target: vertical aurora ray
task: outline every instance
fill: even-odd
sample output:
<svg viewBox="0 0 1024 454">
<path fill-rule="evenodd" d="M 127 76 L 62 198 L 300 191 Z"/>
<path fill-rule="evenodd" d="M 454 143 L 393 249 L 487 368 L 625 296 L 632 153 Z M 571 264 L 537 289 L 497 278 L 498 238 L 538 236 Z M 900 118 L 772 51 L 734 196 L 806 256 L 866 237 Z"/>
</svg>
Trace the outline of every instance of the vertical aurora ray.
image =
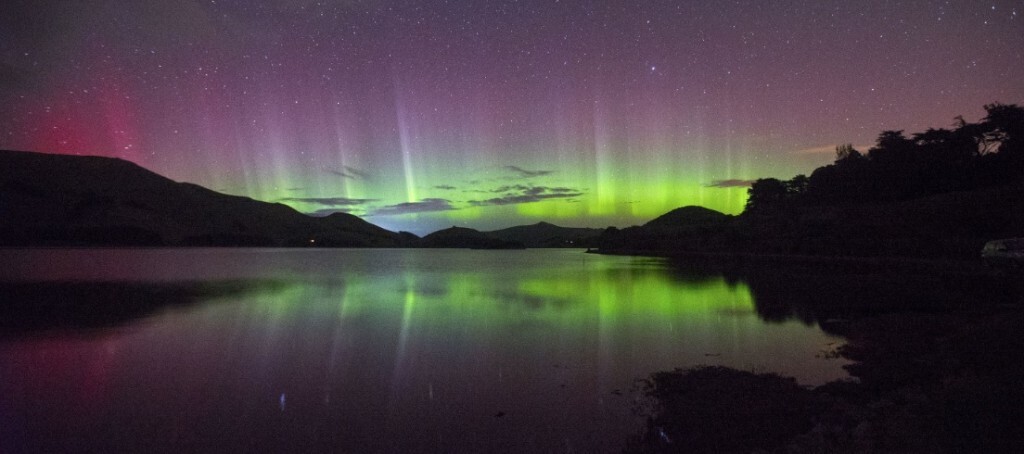
<svg viewBox="0 0 1024 454">
<path fill-rule="evenodd" d="M 348 169 L 353 168 L 360 169 L 362 165 L 355 156 L 356 142 L 348 137 L 348 132 L 352 127 L 353 122 L 348 111 L 342 108 L 341 101 L 336 101 L 332 109 L 331 119 L 333 120 L 333 135 L 331 144 L 332 150 L 328 161 L 338 169 L 322 169 L 331 172 L 344 172 Z M 365 176 L 345 174 L 348 175 L 341 178 L 344 197 L 363 198 L 365 194 L 361 182 L 357 183 L 356 178 Z M 322 191 L 321 196 L 327 196 L 330 194 Z"/>
<path fill-rule="evenodd" d="M 616 180 L 613 172 L 616 164 L 612 161 L 613 157 L 611 127 L 605 105 L 601 103 L 601 96 L 595 93 L 592 124 L 593 128 L 593 142 L 595 186 L 593 200 L 589 205 L 589 214 L 606 215 L 615 213 L 615 201 Z"/>
<path fill-rule="evenodd" d="M 409 113 L 406 108 L 402 92 L 402 88 L 397 80 L 393 81 L 394 91 L 395 114 L 399 143 L 399 151 L 401 155 L 402 168 L 404 179 L 406 198 L 405 202 L 414 202 L 418 201 L 415 175 L 414 173 L 415 169 L 413 159 L 414 147 L 413 139 L 419 139 L 418 137 L 414 137 L 410 130 L 409 119 Z"/>
<path fill-rule="evenodd" d="M 415 319 L 417 300 L 417 287 L 415 277 L 410 273 L 403 273 L 404 291 L 404 301 L 402 305 L 400 328 L 396 345 L 396 349 L 391 382 L 391 392 L 393 396 L 399 393 L 404 381 L 405 371 L 410 360 L 407 356 L 410 339 L 410 333 L 416 320 Z M 392 398 L 393 405 L 397 403 L 398 399 Z"/>
<path fill-rule="evenodd" d="M 298 6 L 277 2 L 227 0 L 184 4 L 107 0 L 101 6 L 47 0 L 12 4 L 0 17 L 0 28 L 9 32 L 0 44 L 0 148 L 123 157 L 173 179 L 268 201 L 284 200 L 302 212 L 350 210 L 391 226 L 420 233 L 458 221 L 477 228 L 498 228 L 544 220 L 591 227 L 636 225 L 682 205 L 701 205 L 731 214 L 743 210 L 744 189 L 712 187 L 715 181 L 791 177 L 829 163 L 836 143 L 871 144 L 881 130 L 919 131 L 948 124 L 958 114 L 970 121 L 983 117 L 986 102 L 1022 103 L 1024 86 L 1007 82 L 1024 77 L 1024 13 L 1016 0 L 995 0 L 987 5 L 926 0 L 912 9 L 880 4 L 851 9 L 849 3 L 833 0 L 796 10 L 743 1 L 716 6 L 699 2 L 645 2 L 626 9 L 612 1 L 574 5 L 536 0 L 491 5 L 444 2 L 326 2 Z M 480 202 L 509 195 L 500 187 L 569 188 L 580 196 L 490 204 Z M 363 199 L 355 205 L 315 205 L 294 199 Z M 363 170 L 374 178 L 342 177 L 345 166 Z M 535 174 L 502 173 L 504 166 L 517 166 Z M 891 49 L 910 49 L 899 62 L 891 59 Z M 964 41 L 965 29 L 987 31 Z"/>
<path fill-rule="evenodd" d="M 68 442 L 88 448 L 135 451 L 156 443 L 170 446 L 207 439 L 228 450 L 237 445 L 330 447 L 346 451 L 418 450 L 457 451 L 501 450 L 514 443 L 532 450 L 564 450 L 566 445 L 591 453 L 623 442 L 633 429 L 622 423 L 635 416 L 629 387 L 653 371 L 707 364 L 779 373 L 811 386 L 846 377 L 845 360 L 814 358 L 816 351 L 838 339 L 799 319 L 779 320 L 779 306 L 771 306 L 772 321 L 760 318 L 748 286 L 719 276 L 682 275 L 664 262 L 551 250 L 493 254 L 485 251 L 361 250 L 313 251 L 240 249 L 216 252 L 218 262 L 196 267 L 211 251 L 84 250 L 62 253 L 58 275 L 86 282 L 148 282 L 158 286 L 136 295 L 152 312 L 141 313 L 96 336 L 46 329 L 60 341 L 40 341 L 38 331 L 15 333 L 0 349 L 0 392 L 17 397 L 4 408 L 15 434 L 29 433 L 32 452 Z M 53 251 L 15 252 L 33 254 L 34 270 L 53 277 Z M 59 417 L 74 409 L 82 421 L 70 423 Z M 153 431 L 170 421 L 182 430 Z M 83 263 L 107 263 L 111 268 L 83 267 Z M 41 286 L 34 273 L 22 277 Z M 124 428 L 113 435 L 102 427 Z M 181 288 L 172 292 L 157 281 Z"/>
</svg>

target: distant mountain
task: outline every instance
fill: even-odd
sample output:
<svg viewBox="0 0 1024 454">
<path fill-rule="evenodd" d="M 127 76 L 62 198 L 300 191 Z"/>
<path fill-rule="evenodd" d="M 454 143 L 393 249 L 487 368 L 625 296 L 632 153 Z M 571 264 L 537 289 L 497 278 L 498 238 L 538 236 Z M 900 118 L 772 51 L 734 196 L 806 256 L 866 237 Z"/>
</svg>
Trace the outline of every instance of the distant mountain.
<svg viewBox="0 0 1024 454">
<path fill-rule="evenodd" d="M 534 248 L 557 247 L 590 247 L 605 229 L 585 228 L 574 228 L 562 227 L 545 222 L 540 222 L 536 224 L 519 226 L 494 231 L 482 232 L 489 236 L 507 241 L 519 242 L 527 247 Z"/>
<path fill-rule="evenodd" d="M 644 224 L 644 227 L 676 228 L 709 226 L 719 225 L 730 220 L 732 216 L 700 206 L 687 206 L 675 209 Z"/>
<path fill-rule="evenodd" d="M 952 192 L 903 201 L 864 203 L 834 206 L 792 206 L 785 210 L 745 212 L 737 216 L 730 216 L 697 207 L 681 207 L 643 225 L 623 229 L 609 228 L 599 238 L 597 247 L 601 252 L 674 254 L 693 253 L 758 254 L 845 257 L 903 257 L 975 260 L 988 240 L 1024 236 L 1024 186 L 1012 185 L 969 191 Z"/>
<path fill-rule="evenodd" d="M 420 247 L 437 248 L 461 248 L 484 249 L 521 249 L 526 247 L 521 242 L 504 240 L 490 236 L 482 232 L 472 229 L 452 226 L 453 227 L 431 233 L 423 237 L 420 242 Z"/>
<path fill-rule="evenodd" d="M 902 130 L 882 131 L 875 144 L 863 154 L 848 144 L 837 147 L 835 162 L 815 169 L 809 176 L 798 175 L 787 181 L 764 177 L 751 183 L 744 211 L 738 216 L 727 216 L 698 207 L 683 207 L 641 226 L 623 229 L 609 228 L 599 237 L 599 252 L 686 255 L 748 255 L 842 257 L 903 257 L 978 261 L 980 249 L 991 239 L 1024 237 L 1024 107 L 995 103 L 984 106 L 987 116 L 979 123 L 958 122 L 955 129 L 931 129 L 906 137 Z"/>
<path fill-rule="evenodd" d="M 640 252 L 687 251 L 717 249 L 721 234 L 733 223 L 735 217 L 699 206 L 688 206 L 675 209 L 641 226 L 634 226 L 623 229 L 611 228 L 605 230 L 597 240 L 599 250 L 607 252 Z"/>
<path fill-rule="evenodd" d="M 414 235 L 388 231 L 349 214 L 337 213 L 321 218 L 304 215 L 287 206 L 219 193 L 190 183 L 178 183 L 122 159 L 91 156 L 76 156 L 0 150 L 0 245 L 15 246 L 53 245 L 240 246 L 327 246 L 382 247 L 405 246 L 416 240 Z"/>
</svg>

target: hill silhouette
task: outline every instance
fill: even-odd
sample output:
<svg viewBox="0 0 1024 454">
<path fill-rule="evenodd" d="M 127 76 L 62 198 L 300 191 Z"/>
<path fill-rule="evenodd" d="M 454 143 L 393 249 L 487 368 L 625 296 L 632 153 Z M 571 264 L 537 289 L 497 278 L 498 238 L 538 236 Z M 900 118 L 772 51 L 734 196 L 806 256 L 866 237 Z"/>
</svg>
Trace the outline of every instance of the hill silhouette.
<svg viewBox="0 0 1024 454">
<path fill-rule="evenodd" d="M 643 227 L 656 228 L 662 227 L 669 228 L 715 226 L 727 221 L 732 217 L 723 213 L 700 206 L 687 206 L 675 209 L 648 222 Z"/>
<path fill-rule="evenodd" d="M 568 247 L 589 247 L 596 244 L 597 237 L 602 233 L 603 229 L 589 228 L 577 228 L 563 227 L 545 222 L 540 222 L 535 224 L 516 226 L 493 231 L 484 232 L 486 235 L 506 241 L 517 242 L 531 248 Z"/>
<path fill-rule="evenodd" d="M 809 176 L 799 175 L 787 181 L 764 177 L 752 183 L 744 213 L 733 217 L 698 207 L 682 207 L 639 227 L 606 230 L 599 239 L 600 252 L 676 254 L 688 253 L 950 258 L 959 259 L 976 258 L 986 240 L 1024 236 L 1024 108 L 996 103 L 984 106 L 988 116 L 978 123 L 967 123 L 960 117 L 954 130 L 932 129 L 906 137 L 902 131 L 882 131 L 875 146 L 864 155 L 849 145 L 837 147 L 835 163 L 818 168 Z"/>
<path fill-rule="evenodd" d="M 502 240 L 473 229 L 453 226 L 449 228 L 430 233 L 422 238 L 419 243 L 420 247 L 435 248 L 461 248 L 484 249 L 522 249 L 526 247 L 520 242 Z"/>
<path fill-rule="evenodd" d="M 687 253 L 950 258 L 976 258 L 983 244 L 990 239 L 1024 236 L 1024 110 L 1016 105 L 986 104 L 987 117 L 975 124 L 959 118 L 955 129 L 932 129 L 906 137 L 902 131 L 882 131 L 875 145 L 864 155 L 849 145 L 837 147 L 835 162 L 789 180 L 763 178 L 752 183 L 744 212 L 735 217 L 697 206 L 677 208 L 639 227 L 598 229 L 565 228 L 544 222 L 487 232 L 455 227 L 432 233 L 421 239 L 406 232 L 392 232 L 342 212 L 321 218 L 309 217 L 287 206 L 218 193 L 190 183 L 178 183 L 120 159 L 89 156 L 71 156 L 0 150 L 0 246 L 294 246 L 511 248 L 534 247 L 597 247 L 602 253 L 677 254 Z"/>
<path fill-rule="evenodd" d="M 598 239 L 598 247 L 601 252 L 638 253 L 673 251 L 704 251 L 719 248 L 714 244 L 718 241 L 717 237 L 732 223 L 733 217 L 707 208 L 696 206 L 686 206 L 671 211 L 641 226 L 634 226 L 623 229 L 611 227 L 605 230 Z"/>
<path fill-rule="evenodd" d="M 608 228 L 599 238 L 598 247 L 601 252 L 647 254 L 709 253 L 838 256 L 865 257 L 902 257 L 976 259 L 985 242 L 992 239 L 1024 236 L 1024 187 L 1017 185 L 941 194 L 907 200 L 835 206 L 814 205 L 789 207 L 785 210 L 747 211 L 738 216 L 721 215 L 694 219 L 685 215 L 704 212 L 687 207 L 675 210 L 645 225 L 622 229 Z"/>
<path fill-rule="evenodd" d="M 378 227 L 352 215 L 340 213 L 321 218 L 307 216 L 287 206 L 219 193 L 190 183 L 178 183 L 124 160 L 93 156 L 76 156 L 0 150 L 0 229 L 0 245 L 12 246 L 310 246 L 385 247 L 406 246 L 416 239 L 410 234 L 400 234 Z"/>
</svg>

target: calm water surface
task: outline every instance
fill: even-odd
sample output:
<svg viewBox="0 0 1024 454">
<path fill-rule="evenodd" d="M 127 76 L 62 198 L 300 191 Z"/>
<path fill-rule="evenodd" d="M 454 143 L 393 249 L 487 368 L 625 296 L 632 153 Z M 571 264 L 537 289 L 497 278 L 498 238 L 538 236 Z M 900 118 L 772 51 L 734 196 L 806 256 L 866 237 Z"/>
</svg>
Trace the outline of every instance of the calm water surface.
<svg viewBox="0 0 1024 454">
<path fill-rule="evenodd" d="M 0 316 L 8 319 L 0 325 L 0 452 L 85 451 L 242 451 L 265 450 L 361 452 L 615 452 L 637 428 L 635 380 L 656 371 L 701 364 L 715 364 L 791 375 L 808 386 L 844 377 L 843 360 L 822 358 L 839 341 L 809 322 L 759 318 L 750 289 L 740 280 L 683 273 L 656 259 L 601 256 L 572 251 L 178 249 L 52 250 L 0 250 Z"/>
</svg>

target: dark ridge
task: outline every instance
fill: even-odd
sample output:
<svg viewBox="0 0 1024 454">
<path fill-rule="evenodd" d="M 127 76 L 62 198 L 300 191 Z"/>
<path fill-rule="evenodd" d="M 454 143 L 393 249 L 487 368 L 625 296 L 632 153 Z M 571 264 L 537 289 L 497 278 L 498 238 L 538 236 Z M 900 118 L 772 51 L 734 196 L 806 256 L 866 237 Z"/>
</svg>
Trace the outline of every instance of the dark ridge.
<svg viewBox="0 0 1024 454">
<path fill-rule="evenodd" d="M 954 129 L 931 129 L 906 137 L 902 131 L 882 131 L 875 145 L 864 154 L 849 145 L 837 146 L 835 162 L 817 169 L 808 176 L 798 175 L 787 181 L 770 178 L 759 179 L 751 185 L 743 214 L 733 217 L 697 207 L 682 207 L 639 227 L 605 230 L 598 243 L 599 252 L 672 255 L 684 254 L 769 255 L 847 257 L 903 257 L 976 261 L 985 242 L 995 239 L 1024 237 L 1024 107 L 996 103 L 984 106 L 988 115 L 976 124 L 959 119 Z"/>
<path fill-rule="evenodd" d="M 492 237 L 482 232 L 472 229 L 452 226 L 454 227 L 434 232 L 423 237 L 420 244 L 422 247 L 435 248 L 461 248 L 484 249 L 522 249 L 526 247 L 523 244 L 518 242 L 504 240 Z"/>
<path fill-rule="evenodd" d="M 321 218 L 307 216 L 285 205 L 219 193 L 191 183 L 178 183 L 122 159 L 91 156 L 76 156 L 0 150 L 0 227 L 0 246 L 247 246 L 388 247 L 409 246 L 415 242 L 414 236 L 388 231 L 347 213 L 337 213 Z"/>
<path fill-rule="evenodd" d="M 546 222 L 540 222 L 532 225 L 517 226 L 499 230 L 484 232 L 486 235 L 506 241 L 518 242 L 530 248 L 565 247 L 574 247 L 578 248 L 594 246 L 597 238 L 601 233 L 603 229 L 562 227 Z"/>
<path fill-rule="evenodd" d="M 687 206 L 675 209 L 652 220 L 645 224 L 644 227 L 662 227 L 675 228 L 687 226 L 699 226 L 718 225 L 731 219 L 733 217 L 701 206 Z"/>
</svg>

